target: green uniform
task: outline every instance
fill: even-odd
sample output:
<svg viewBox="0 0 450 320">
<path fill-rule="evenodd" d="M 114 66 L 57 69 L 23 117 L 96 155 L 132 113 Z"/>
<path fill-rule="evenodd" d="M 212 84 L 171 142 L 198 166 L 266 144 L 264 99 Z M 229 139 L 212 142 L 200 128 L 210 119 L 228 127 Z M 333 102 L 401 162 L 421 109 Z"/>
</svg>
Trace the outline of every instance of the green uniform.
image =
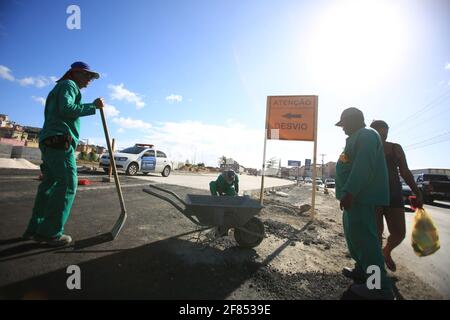
<svg viewBox="0 0 450 320">
<path fill-rule="evenodd" d="M 210 190 L 212 195 L 221 195 L 236 196 L 239 192 L 239 180 L 238 175 L 235 175 L 235 181 L 230 184 L 227 182 L 223 175 L 224 174 L 220 174 L 216 181 L 211 181 L 210 184 Z"/>
<path fill-rule="evenodd" d="M 372 265 L 377 265 L 381 272 L 381 293 L 385 296 L 392 296 L 392 285 L 387 276 L 384 266 L 384 260 L 377 232 L 375 207 L 389 205 L 389 189 L 388 176 L 382 142 L 375 130 L 362 128 L 347 138 L 345 149 L 336 166 L 336 198 L 340 200 L 349 191 L 353 196 L 353 202 L 350 210 L 344 210 L 343 217 L 343 223 L 346 240 L 350 254 L 356 262 L 356 268 L 358 272 L 367 276 L 367 268 Z"/>
<path fill-rule="evenodd" d="M 58 83 L 49 94 L 46 101 L 44 126 L 39 136 L 39 145 L 42 155 L 41 171 L 43 175 L 43 180 L 39 186 L 35 200 L 32 216 L 25 234 L 30 235 L 35 235 L 48 238 L 59 237 L 64 233 L 64 226 L 69 216 L 76 192 L 78 182 L 75 152 L 79 140 L 80 124 L 80 116 L 95 115 L 96 109 L 95 104 L 81 104 L 81 93 L 75 82 L 71 80 L 63 80 Z M 70 135 L 73 140 L 67 150 L 51 148 L 43 144 L 43 140 L 54 135 Z"/>
</svg>

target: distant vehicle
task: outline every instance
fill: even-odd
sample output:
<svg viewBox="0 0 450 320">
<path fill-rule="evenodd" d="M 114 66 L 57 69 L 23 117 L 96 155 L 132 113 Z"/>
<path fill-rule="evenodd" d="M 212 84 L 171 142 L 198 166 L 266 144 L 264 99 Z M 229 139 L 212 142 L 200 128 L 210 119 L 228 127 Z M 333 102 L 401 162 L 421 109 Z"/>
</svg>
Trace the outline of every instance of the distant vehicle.
<svg viewBox="0 0 450 320">
<path fill-rule="evenodd" d="M 439 200 L 450 201 L 450 180 L 448 176 L 443 174 L 419 174 L 414 176 L 415 180 L 418 187 L 422 193 L 424 203 L 431 204 L 435 200 Z"/>
<path fill-rule="evenodd" d="M 305 177 L 304 180 L 305 183 L 313 183 L 313 180 L 309 177 Z"/>
<path fill-rule="evenodd" d="M 114 157 L 117 169 L 125 171 L 127 175 L 133 176 L 140 172 L 144 174 L 153 173 L 159 173 L 164 177 L 169 176 L 173 166 L 172 161 L 167 157 L 165 153 L 154 148 L 153 145 L 143 144 L 136 144 L 135 146 L 127 148 L 119 152 L 114 152 Z M 100 167 L 102 167 L 105 172 L 108 172 L 110 161 L 109 154 L 103 154 L 100 159 Z"/>
<path fill-rule="evenodd" d="M 323 185 L 323 180 L 320 178 L 316 178 L 316 185 L 320 186 Z"/>
<path fill-rule="evenodd" d="M 402 182 L 402 194 L 403 200 L 405 205 L 410 204 L 409 196 L 412 196 L 413 194 L 411 189 L 403 180 Z"/>
<path fill-rule="evenodd" d="M 326 188 L 335 188 L 335 180 L 331 178 L 327 178 L 324 183 Z"/>
</svg>

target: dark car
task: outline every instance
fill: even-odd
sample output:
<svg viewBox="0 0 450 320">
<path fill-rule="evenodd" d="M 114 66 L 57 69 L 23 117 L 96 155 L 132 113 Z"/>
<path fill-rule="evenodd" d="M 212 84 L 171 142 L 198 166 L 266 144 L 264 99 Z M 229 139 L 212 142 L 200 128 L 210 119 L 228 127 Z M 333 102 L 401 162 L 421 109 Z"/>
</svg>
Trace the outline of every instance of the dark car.
<svg viewBox="0 0 450 320">
<path fill-rule="evenodd" d="M 430 204 L 435 200 L 450 201 L 450 180 L 447 175 L 441 174 L 420 174 L 414 176 L 418 187 L 422 193 L 423 197 L 424 203 Z"/>
</svg>

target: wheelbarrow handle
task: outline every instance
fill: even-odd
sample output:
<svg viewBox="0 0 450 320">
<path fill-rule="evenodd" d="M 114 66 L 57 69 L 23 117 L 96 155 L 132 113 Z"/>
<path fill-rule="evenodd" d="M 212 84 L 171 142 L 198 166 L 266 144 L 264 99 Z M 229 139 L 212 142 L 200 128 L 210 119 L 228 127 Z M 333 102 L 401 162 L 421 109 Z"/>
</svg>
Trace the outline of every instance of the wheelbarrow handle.
<svg viewBox="0 0 450 320">
<path fill-rule="evenodd" d="M 202 225 L 198 220 L 193 218 L 188 212 L 187 207 L 188 207 L 186 203 L 176 194 L 175 193 L 165 189 L 157 187 L 153 185 L 149 185 L 150 188 L 153 188 L 170 194 L 173 196 L 182 203 L 185 207 L 185 209 L 184 209 L 173 200 L 169 198 L 168 197 L 155 192 L 149 189 L 143 189 L 142 191 L 149 194 L 154 196 L 171 204 L 186 217 L 195 224 L 198 225 L 202 226 Z"/>
<path fill-rule="evenodd" d="M 154 185 L 149 185 L 149 187 L 153 188 L 166 193 L 170 194 L 176 198 L 179 201 L 186 207 L 187 207 L 187 205 L 184 200 L 183 200 L 175 193 L 169 190 L 163 189 L 165 188 L 158 187 Z"/>
<path fill-rule="evenodd" d="M 173 200 L 169 198 L 168 197 L 155 192 L 150 189 L 143 188 L 145 189 L 141 190 L 146 193 L 150 194 L 171 204 L 179 211 L 184 214 L 185 214 L 185 209 L 184 209 Z M 162 189 L 159 188 L 149 184 L 149 188 L 154 188 L 161 191 L 171 194 L 181 202 L 185 207 L 186 209 L 186 203 L 182 200 L 179 197 L 179 196 L 170 191 Z"/>
</svg>

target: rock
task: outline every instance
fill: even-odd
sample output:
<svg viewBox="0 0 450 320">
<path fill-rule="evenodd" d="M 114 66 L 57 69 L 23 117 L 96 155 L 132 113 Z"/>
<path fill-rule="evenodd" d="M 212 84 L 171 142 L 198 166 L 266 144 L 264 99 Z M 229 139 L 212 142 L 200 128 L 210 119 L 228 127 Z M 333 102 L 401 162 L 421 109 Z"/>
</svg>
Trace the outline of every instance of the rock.
<svg viewBox="0 0 450 320">
<path fill-rule="evenodd" d="M 329 246 L 328 244 L 324 246 L 325 251 L 326 250 L 329 250 L 330 248 L 330 244 Z"/>
<path fill-rule="evenodd" d="M 300 213 L 304 213 L 310 211 L 311 207 L 312 206 L 308 204 L 304 204 L 300 206 Z"/>
<path fill-rule="evenodd" d="M 296 243 L 295 242 L 291 242 L 290 245 L 291 246 L 296 246 Z"/>
<path fill-rule="evenodd" d="M 288 194 L 287 193 L 275 191 L 275 195 L 283 197 L 288 197 Z"/>
</svg>

